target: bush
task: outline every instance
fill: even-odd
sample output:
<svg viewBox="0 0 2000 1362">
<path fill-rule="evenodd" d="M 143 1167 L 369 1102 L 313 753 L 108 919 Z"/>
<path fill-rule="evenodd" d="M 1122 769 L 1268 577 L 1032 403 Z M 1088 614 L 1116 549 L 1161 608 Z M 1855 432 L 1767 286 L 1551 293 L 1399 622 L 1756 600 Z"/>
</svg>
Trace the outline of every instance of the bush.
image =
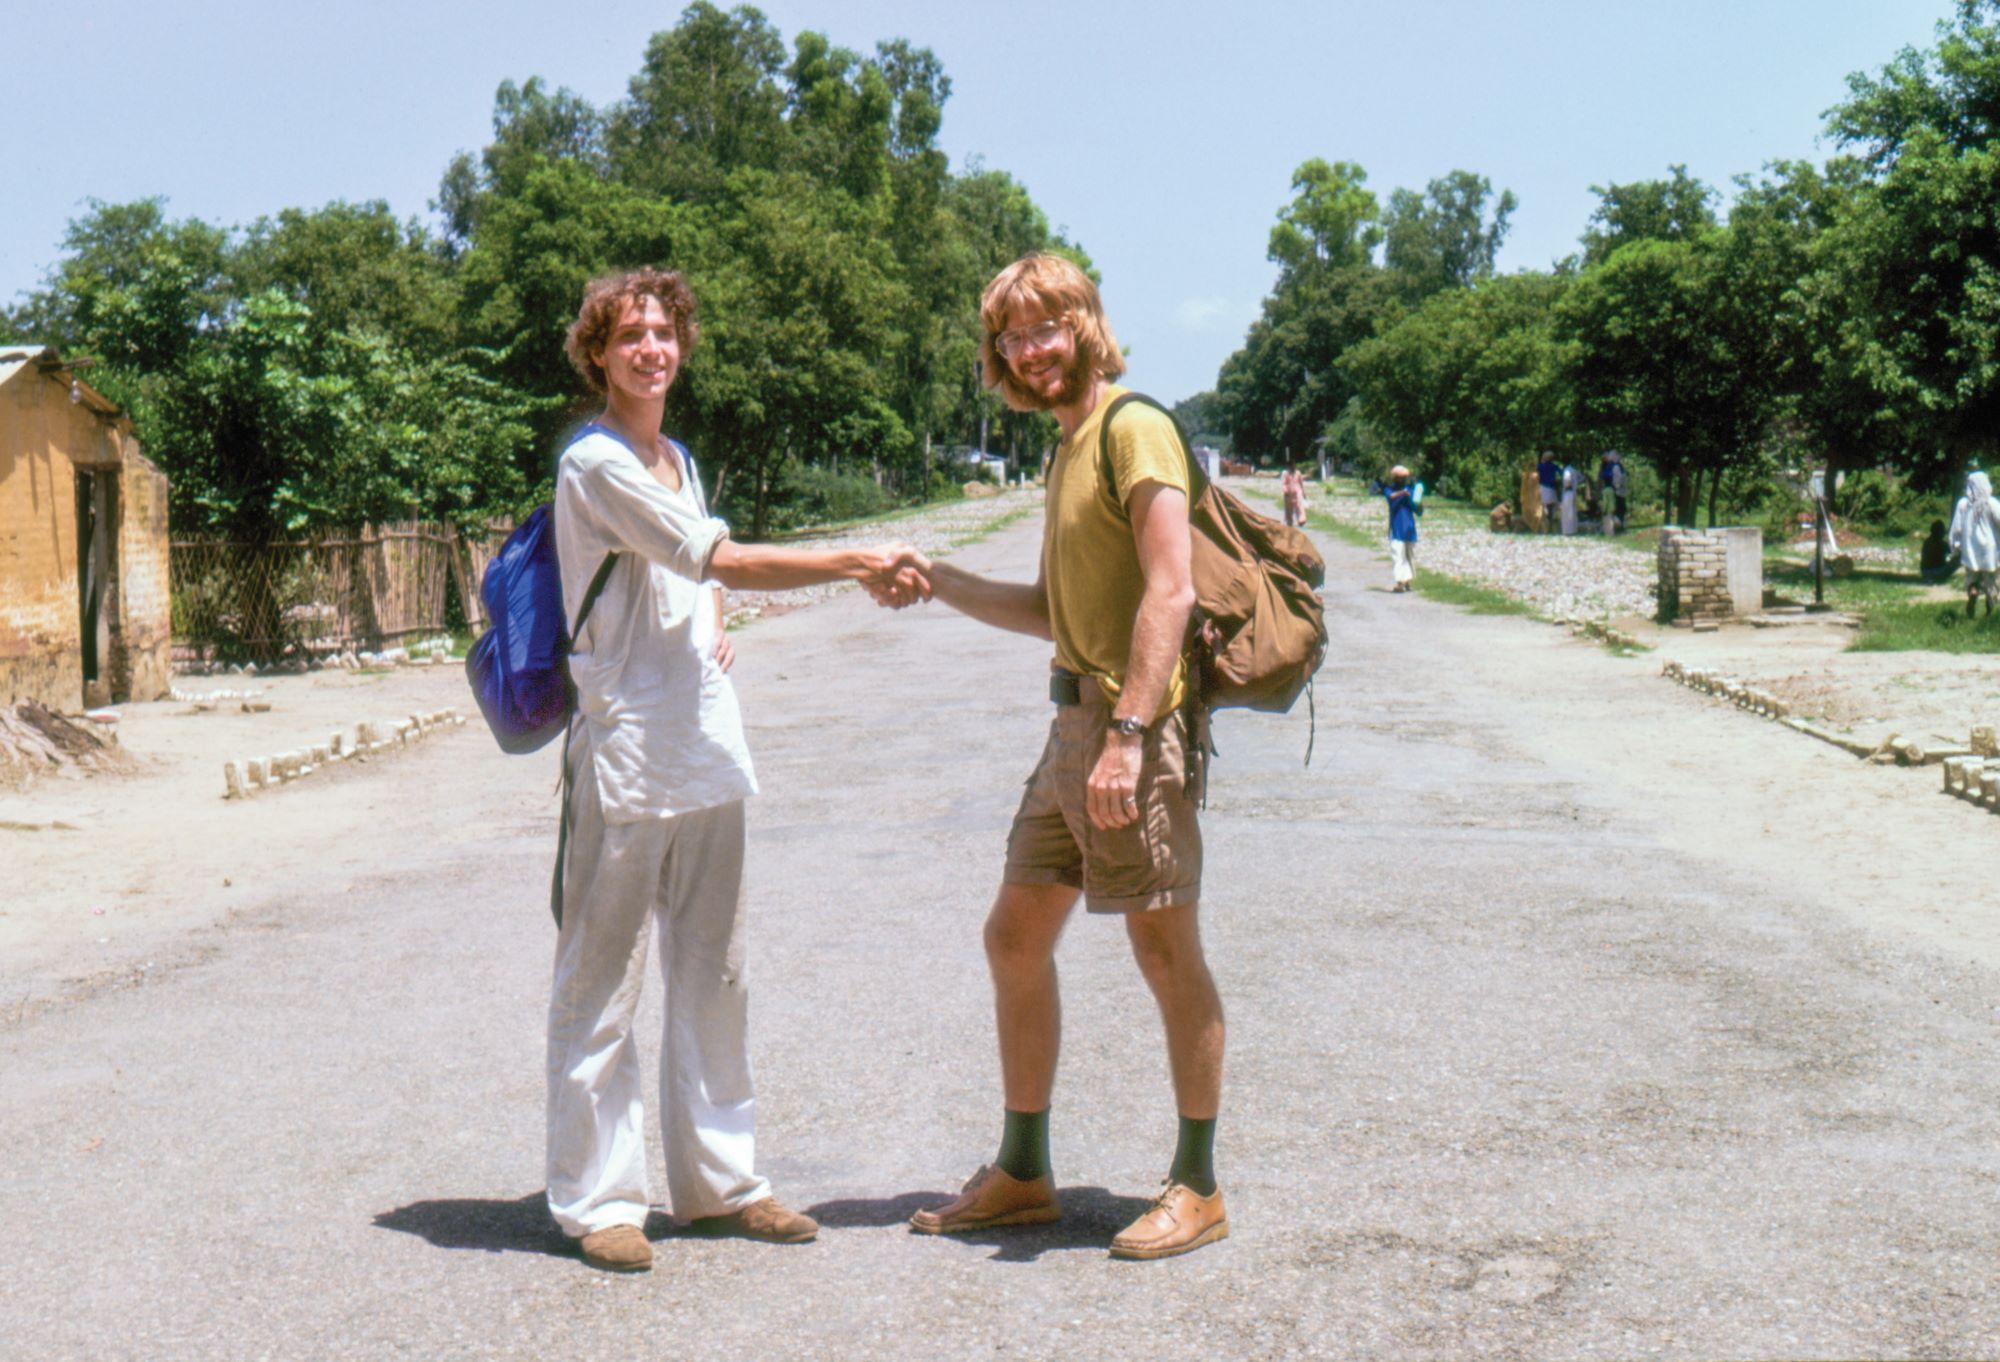
<svg viewBox="0 0 2000 1362">
<path fill-rule="evenodd" d="M 787 466 L 776 487 L 770 518 L 773 530 L 783 531 L 855 520 L 880 514 L 894 506 L 893 498 L 868 475 L 795 462 Z"/>
<path fill-rule="evenodd" d="M 1836 493 L 1836 512 L 1853 529 L 1874 536 L 1922 535 L 1932 519 L 1949 518 L 1950 505 L 1940 508 L 1934 495 L 1915 490 L 1899 475 L 1883 470 L 1868 469 L 1846 475 Z"/>
</svg>

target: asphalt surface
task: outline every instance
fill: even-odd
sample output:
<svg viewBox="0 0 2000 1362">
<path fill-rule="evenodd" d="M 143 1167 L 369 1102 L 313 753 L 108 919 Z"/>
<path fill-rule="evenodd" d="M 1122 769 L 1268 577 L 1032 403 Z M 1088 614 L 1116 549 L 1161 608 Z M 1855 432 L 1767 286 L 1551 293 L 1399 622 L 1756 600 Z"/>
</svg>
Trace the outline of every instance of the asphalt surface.
<svg viewBox="0 0 2000 1362">
<path fill-rule="evenodd" d="M 657 1214 L 658 1269 L 635 1279 L 596 1274 L 568 1253 L 540 1203 L 542 1028 L 549 964 L 553 754 L 514 760 L 471 740 L 413 753 L 395 775 L 427 796 L 364 869 L 332 867 L 189 939 L 125 987 L 96 987 L 0 1029 L 0 1356 L 28 1359 L 1073 1356 L 1704 1357 L 1992 1356 L 2000 1353 L 1994 1034 L 2000 979 L 1984 956 L 1828 902 L 1810 832 L 1705 834 L 1771 815 L 1767 790 L 1832 771 L 1817 746 L 1698 702 L 1650 673 L 1523 620 L 1474 618 L 1380 589 L 1383 568 L 1362 551 L 1329 545 L 1334 655 L 1319 679 L 1317 752 L 1305 768 L 1306 716 L 1222 715 L 1209 812 L 1205 934 L 1231 1027 L 1218 1161 L 1234 1237 L 1191 1256 L 1147 1265 L 1109 1261 L 1104 1245 L 1157 1188 L 1175 1129 L 1157 1020 L 1116 922 L 1078 916 L 1061 950 L 1067 1036 L 1051 1129 L 1067 1214 L 1058 1226 L 935 1240 L 902 1228 L 993 1153 L 1000 1107 L 979 925 L 998 874 L 1007 822 L 1046 725 L 1045 645 L 984 630 L 936 606 L 891 616 L 852 596 L 745 629 L 737 672 L 764 787 L 750 818 L 751 985 L 763 1163 L 781 1197 L 825 1223 L 819 1243 L 790 1248 L 688 1238 Z M 960 553 L 968 565 L 1031 577 L 1039 527 L 1030 521 Z M 1632 722 L 1677 725 L 1676 757 L 1622 750 L 1617 733 Z M 640 1025 L 656 1053 L 657 990 Z"/>
</svg>

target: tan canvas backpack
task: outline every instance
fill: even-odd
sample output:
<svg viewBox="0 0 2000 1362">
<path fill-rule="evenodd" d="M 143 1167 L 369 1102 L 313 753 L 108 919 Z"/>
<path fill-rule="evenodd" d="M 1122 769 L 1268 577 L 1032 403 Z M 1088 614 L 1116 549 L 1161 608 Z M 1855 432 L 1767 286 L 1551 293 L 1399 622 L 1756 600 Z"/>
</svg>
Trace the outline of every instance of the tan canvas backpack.
<svg viewBox="0 0 2000 1362">
<path fill-rule="evenodd" d="M 1210 482 L 1194 459 L 1184 433 L 1167 410 L 1149 397 L 1129 392 L 1114 399 L 1101 422 L 1099 451 L 1103 486 L 1123 512 L 1111 463 L 1109 438 L 1112 420 L 1125 405 L 1136 402 L 1160 411 L 1172 423 L 1189 471 L 1193 577 L 1196 596 L 1187 645 L 1196 704 L 1201 709 L 1236 707 L 1286 713 L 1309 688 L 1329 646 L 1319 588 L 1324 582 L 1324 561 L 1303 532 L 1251 510 L 1241 500 Z"/>
</svg>

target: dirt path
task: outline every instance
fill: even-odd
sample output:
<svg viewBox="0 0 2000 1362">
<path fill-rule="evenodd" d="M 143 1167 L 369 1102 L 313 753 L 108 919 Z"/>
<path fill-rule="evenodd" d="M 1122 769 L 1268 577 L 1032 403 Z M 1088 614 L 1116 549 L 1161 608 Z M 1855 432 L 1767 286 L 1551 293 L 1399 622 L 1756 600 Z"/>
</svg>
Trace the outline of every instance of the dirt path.
<svg viewBox="0 0 2000 1362">
<path fill-rule="evenodd" d="M 1205 932 L 1232 1026 L 1219 1160 L 1235 1234 L 1192 1258 L 1145 1266 L 1107 1262 L 1103 1244 L 1158 1182 L 1173 1131 L 1155 1016 L 1115 923 L 1079 919 L 1062 948 L 1066 1042 L 1053 1136 L 1067 1212 L 1059 1226 L 939 1242 L 901 1228 L 990 1154 L 999 1108 L 979 930 L 1011 809 L 1046 722 L 1045 645 L 992 633 L 935 607 L 891 617 L 849 596 L 745 630 L 738 676 L 764 791 L 752 805 L 750 890 L 761 1159 L 782 1195 L 823 1218 L 821 1243 L 796 1251 L 686 1238 L 657 1218 L 662 1266 L 644 1280 L 610 1280 L 565 1257 L 540 1205 L 541 1026 L 548 972 L 549 763 L 502 758 L 470 729 L 367 771 L 186 822 L 153 871 L 265 864 L 265 879 L 184 893 L 212 925 L 159 936 L 159 969 L 0 1023 L 0 1147 L 31 1152 L 0 1186 L 0 1338 L 37 1359 L 621 1355 L 935 1358 L 940 1352 L 1096 1356 L 1157 1336 L 1210 1357 L 1990 1356 L 2000 1351 L 2000 1076 L 1993 1064 L 2000 942 L 1984 908 L 1991 815 L 1909 795 L 1935 773 L 1869 767 L 1659 681 L 1656 659 L 1620 659 L 1526 620 L 1477 618 L 1384 590 L 1368 553 L 1329 545 L 1334 653 L 1318 682 L 1318 755 L 1304 768 L 1305 718 L 1224 714 L 1207 833 Z M 968 565 L 1030 577 L 1037 529 L 1025 524 L 962 551 Z M 121 879 L 123 854 L 74 850 L 31 873 Z M 88 1263 L 58 1250 L 51 1226 L 90 1226 Z M 657 989 L 639 1034 L 657 1035 Z"/>
</svg>

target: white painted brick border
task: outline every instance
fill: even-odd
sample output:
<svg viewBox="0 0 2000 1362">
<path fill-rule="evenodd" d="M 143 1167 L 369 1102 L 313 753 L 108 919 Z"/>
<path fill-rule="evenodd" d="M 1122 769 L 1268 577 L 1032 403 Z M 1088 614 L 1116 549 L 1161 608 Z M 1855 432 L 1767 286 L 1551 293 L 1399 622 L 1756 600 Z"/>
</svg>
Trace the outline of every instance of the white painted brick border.
<svg viewBox="0 0 2000 1362">
<path fill-rule="evenodd" d="M 357 723 L 352 743 L 343 731 L 333 732 L 326 742 L 265 756 L 224 762 L 225 799 L 245 799 L 256 793 L 296 781 L 334 763 L 357 757 L 383 754 L 405 748 L 436 733 L 465 725 L 466 721 L 454 705 L 438 710 L 413 714 L 405 719 Z"/>
</svg>

